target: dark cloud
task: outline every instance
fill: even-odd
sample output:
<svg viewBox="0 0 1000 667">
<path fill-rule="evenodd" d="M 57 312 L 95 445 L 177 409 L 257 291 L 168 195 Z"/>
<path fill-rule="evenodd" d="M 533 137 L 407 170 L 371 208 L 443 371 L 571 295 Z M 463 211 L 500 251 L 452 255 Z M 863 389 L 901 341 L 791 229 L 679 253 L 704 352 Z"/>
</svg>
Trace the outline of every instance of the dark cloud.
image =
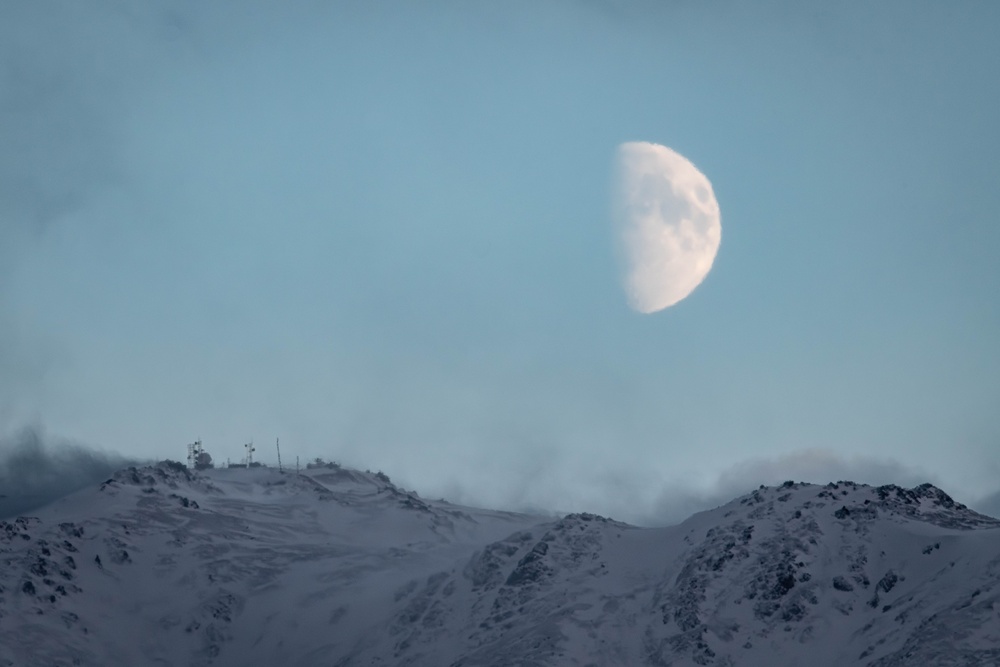
<svg viewBox="0 0 1000 667">
<path fill-rule="evenodd" d="M 117 469 L 136 463 L 118 455 L 97 451 L 66 442 L 49 442 L 38 429 L 25 429 L 13 436 L 0 439 L 0 519 L 20 515 L 89 485 L 101 482 Z"/>
</svg>

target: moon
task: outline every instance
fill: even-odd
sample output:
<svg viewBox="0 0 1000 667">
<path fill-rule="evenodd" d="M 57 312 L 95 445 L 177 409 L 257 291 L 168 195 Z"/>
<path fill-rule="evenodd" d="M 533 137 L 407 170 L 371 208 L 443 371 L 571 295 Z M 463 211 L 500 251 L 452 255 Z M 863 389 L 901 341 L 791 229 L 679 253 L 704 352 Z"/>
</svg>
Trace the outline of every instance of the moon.
<svg viewBox="0 0 1000 667">
<path fill-rule="evenodd" d="M 710 180 L 685 157 L 665 146 L 646 142 L 627 142 L 619 145 L 616 156 L 613 203 L 613 216 L 617 247 L 622 269 L 622 282 L 629 306 L 640 313 L 652 313 L 674 305 L 690 295 L 711 270 L 721 241 L 721 220 L 719 207 Z"/>
</svg>

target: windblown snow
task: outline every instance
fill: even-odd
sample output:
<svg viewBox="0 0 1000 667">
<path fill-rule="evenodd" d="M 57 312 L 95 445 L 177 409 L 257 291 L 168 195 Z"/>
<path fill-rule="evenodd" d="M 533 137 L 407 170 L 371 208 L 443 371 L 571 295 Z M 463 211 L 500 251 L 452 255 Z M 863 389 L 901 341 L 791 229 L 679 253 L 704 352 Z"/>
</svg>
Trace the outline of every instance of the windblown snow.
<svg viewBox="0 0 1000 667">
<path fill-rule="evenodd" d="M 910 489 L 841 482 L 824 486 L 791 483 L 755 492 L 669 528 L 639 528 L 590 514 L 573 514 L 560 519 L 470 508 L 423 499 L 392 484 L 387 476 L 332 466 L 292 474 L 266 468 L 190 471 L 178 463 L 122 470 L 98 488 L 78 492 L 28 516 L 0 524 L 0 665 L 301 665 L 462 666 L 622 665 L 815 666 L 1000 665 L 1000 521 L 975 513 L 929 484 Z"/>
</svg>

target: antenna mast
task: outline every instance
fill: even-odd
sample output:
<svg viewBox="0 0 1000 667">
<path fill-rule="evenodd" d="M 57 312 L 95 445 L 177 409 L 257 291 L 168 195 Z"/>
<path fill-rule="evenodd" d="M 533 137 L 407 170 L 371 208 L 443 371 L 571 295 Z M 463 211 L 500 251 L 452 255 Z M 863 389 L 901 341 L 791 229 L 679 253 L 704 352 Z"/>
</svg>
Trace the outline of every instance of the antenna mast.
<svg viewBox="0 0 1000 667">
<path fill-rule="evenodd" d="M 282 467 L 280 453 L 280 439 L 276 437 L 276 443 L 278 462 L 279 469 L 279 473 L 282 472 Z"/>
<path fill-rule="evenodd" d="M 255 449 L 253 445 L 253 441 L 252 440 L 244 445 L 247 451 L 246 465 L 248 469 L 252 467 L 253 459 L 253 453 Z"/>
</svg>

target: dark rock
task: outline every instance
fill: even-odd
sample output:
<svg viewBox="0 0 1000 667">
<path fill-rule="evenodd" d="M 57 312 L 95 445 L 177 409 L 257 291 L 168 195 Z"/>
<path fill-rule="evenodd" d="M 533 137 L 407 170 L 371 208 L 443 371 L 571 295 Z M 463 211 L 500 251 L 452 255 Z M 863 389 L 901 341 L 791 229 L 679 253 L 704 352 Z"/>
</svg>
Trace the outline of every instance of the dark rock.
<svg viewBox="0 0 1000 667">
<path fill-rule="evenodd" d="M 833 580 L 833 588 L 838 591 L 849 592 L 854 590 L 854 587 L 848 580 L 841 576 L 836 576 Z"/>
<path fill-rule="evenodd" d="M 548 551 L 550 545 L 545 541 L 540 541 L 533 547 L 531 551 L 522 558 L 504 583 L 509 586 L 518 586 L 539 581 L 550 572 L 550 568 L 545 565 L 544 558 Z"/>
</svg>

